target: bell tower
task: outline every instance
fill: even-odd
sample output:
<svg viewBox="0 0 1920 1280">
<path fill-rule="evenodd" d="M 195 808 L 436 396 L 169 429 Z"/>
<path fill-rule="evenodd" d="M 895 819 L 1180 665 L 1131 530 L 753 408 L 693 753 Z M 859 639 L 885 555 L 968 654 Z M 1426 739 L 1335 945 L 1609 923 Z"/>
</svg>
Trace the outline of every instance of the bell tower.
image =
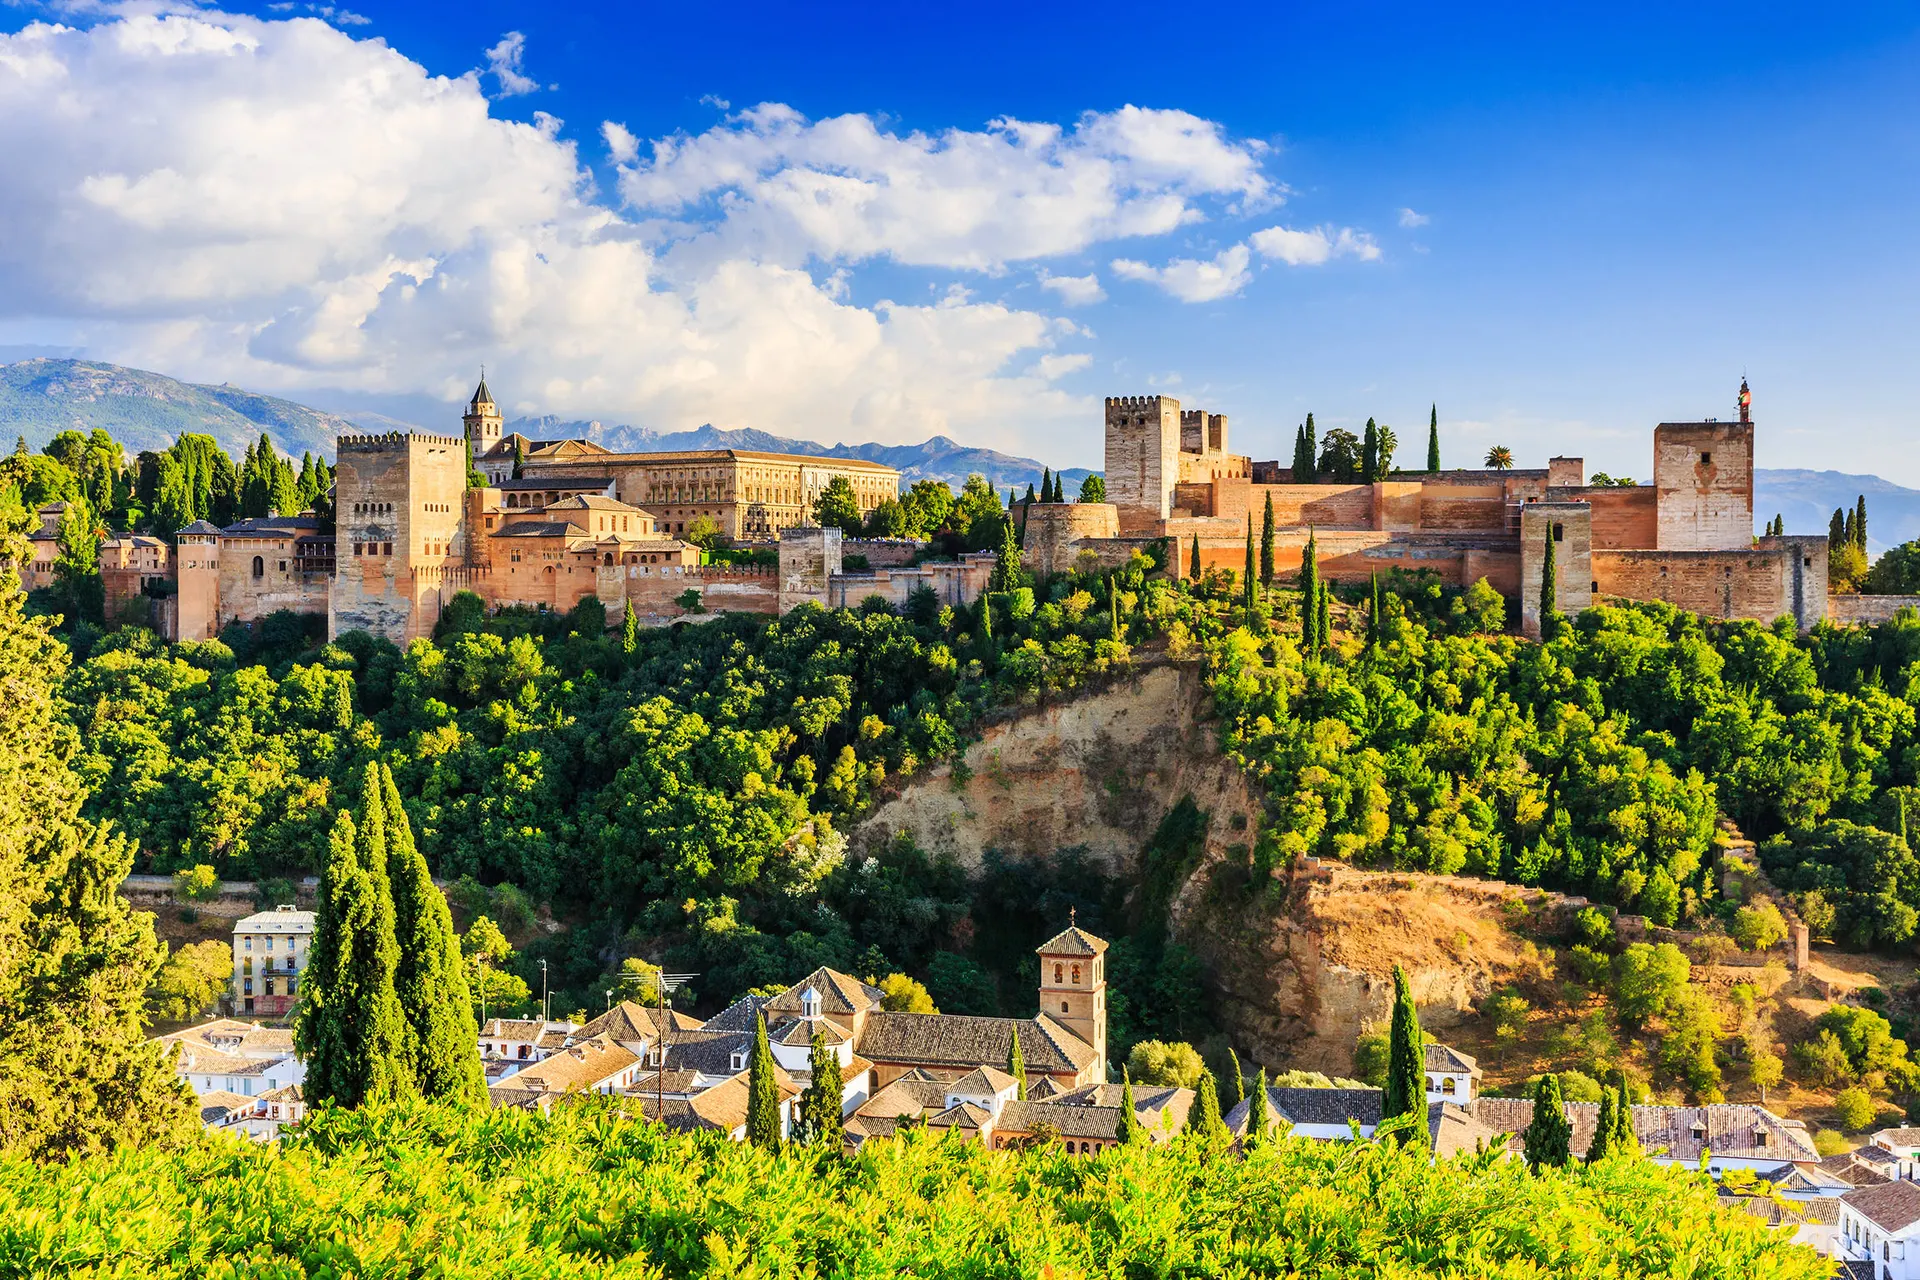
<svg viewBox="0 0 1920 1280">
<path fill-rule="evenodd" d="M 1036 949 L 1040 962 L 1039 1011 L 1062 1025 L 1096 1050 L 1098 1082 L 1105 1082 L 1107 1052 L 1104 956 L 1108 943 L 1077 928 L 1070 911 L 1069 927 Z"/>
<path fill-rule="evenodd" d="M 502 419 L 488 388 L 483 368 L 480 380 L 463 417 L 466 436 L 471 443 L 475 459 L 479 458 L 501 442 L 503 433 Z"/>
</svg>

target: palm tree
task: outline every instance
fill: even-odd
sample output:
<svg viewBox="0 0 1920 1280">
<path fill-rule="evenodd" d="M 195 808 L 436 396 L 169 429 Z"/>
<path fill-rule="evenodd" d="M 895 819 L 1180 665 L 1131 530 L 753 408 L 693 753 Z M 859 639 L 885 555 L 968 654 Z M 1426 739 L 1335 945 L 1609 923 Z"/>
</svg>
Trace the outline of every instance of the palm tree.
<svg viewBox="0 0 1920 1280">
<path fill-rule="evenodd" d="M 1510 449 L 1505 446 L 1494 446 L 1487 451 L 1484 465 L 1491 469 L 1503 471 L 1511 469 L 1513 465 L 1513 457 Z"/>
</svg>

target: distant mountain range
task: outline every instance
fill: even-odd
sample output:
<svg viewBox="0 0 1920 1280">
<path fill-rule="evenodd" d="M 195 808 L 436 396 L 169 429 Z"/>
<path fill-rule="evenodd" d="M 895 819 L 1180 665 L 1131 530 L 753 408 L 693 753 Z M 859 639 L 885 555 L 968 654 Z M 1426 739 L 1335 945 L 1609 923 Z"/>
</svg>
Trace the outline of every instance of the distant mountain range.
<svg viewBox="0 0 1920 1280">
<path fill-rule="evenodd" d="M 810 454 L 814 456 L 871 461 L 899 469 L 906 483 L 924 479 L 944 480 L 957 491 L 970 474 L 979 473 L 997 488 L 1016 487 L 1023 496 L 1026 486 L 1043 478 L 1041 462 L 965 445 L 940 435 L 915 445 L 835 444 L 779 436 L 753 429 L 723 429 L 707 425 L 694 430 L 666 433 L 633 426 L 606 426 L 596 421 L 563 421 L 551 415 L 518 419 L 506 427 L 534 439 L 585 438 L 617 452 L 664 452 L 684 450 L 727 449 Z M 1060 473 L 1072 497 L 1091 469 L 1070 467 Z"/>
<path fill-rule="evenodd" d="M 191 384 L 156 373 L 79 359 L 37 358 L 0 365 L 0 450 L 9 447 L 11 437 L 22 436 L 37 449 L 62 430 L 104 428 L 130 451 L 165 448 L 185 431 L 211 435 L 236 458 L 265 430 L 282 450 L 296 457 L 305 450 L 332 457 L 335 437 L 341 432 L 403 430 L 414 424 L 372 412 L 333 413 L 226 385 Z M 701 428 L 664 434 L 648 428 L 545 417 L 519 418 L 509 426 L 533 438 L 584 437 L 615 451 L 647 452 L 727 448 L 870 460 L 899 469 L 906 481 L 942 479 L 958 490 L 970 473 L 983 474 L 997 489 L 1016 488 L 1021 494 L 1041 477 L 1041 462 L 966 445 L 940 435 L 914 445 L 826 444 L 748 429 Z M 1870 549 L 1875 553 L 1920 537 L 1920 492 L 1870 475 L 1795 469 L 1757 469 L 1755 500 L 1756 529 L 1781 514 L 1790 533 L 1824 533 L 1834 510 L 1867 498 Z M 1062 473 L 1071 496 L 1090 469 L 1069 467 Z"/>
<path fill-rule="evenodd" d="M 0 366 L 0 429 L 9 448 L 13 437 L 24 436 L 31 447 L 40 448 L 62 430 L 104 428 L 130 452 L 165 449 L 184 432 L 210 435 L 237 459 L 266 430 L 277 446 L 297 458 L 304 450 L 331 455 L 337 434 L 357 429 L 349 419 L 289 401 L 230 387 L 190 384 L 156 373 L 85 360 L 36 358 Z"/>
</svg>

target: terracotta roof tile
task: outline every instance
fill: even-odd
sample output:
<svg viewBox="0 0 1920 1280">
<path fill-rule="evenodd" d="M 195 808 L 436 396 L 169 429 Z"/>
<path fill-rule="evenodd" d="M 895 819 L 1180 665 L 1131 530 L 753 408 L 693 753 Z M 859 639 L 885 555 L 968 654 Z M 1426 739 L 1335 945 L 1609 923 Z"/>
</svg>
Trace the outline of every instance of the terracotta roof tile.
<svg viewBox="0 0 1920 1280">
<path fill-rule="evenodd" d="M 1883 1230 L 1890 1233 L 1899 1233 L 1920 1220 L 1920 1184 L 1901 1180 L 1848 1192 L 1840 1198 L 1842 1203 L 1858 1211 Z"/>
</svg>

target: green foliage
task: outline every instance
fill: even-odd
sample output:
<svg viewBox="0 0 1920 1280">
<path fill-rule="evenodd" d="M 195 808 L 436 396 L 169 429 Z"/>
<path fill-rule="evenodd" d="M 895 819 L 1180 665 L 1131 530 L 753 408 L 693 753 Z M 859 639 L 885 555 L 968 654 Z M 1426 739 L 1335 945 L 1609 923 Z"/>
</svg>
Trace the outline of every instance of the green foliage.
<svg viewBox="0 0 1920 1280">
<path fill-rule="evenodd" d="M 1248 1097 L 1250 1101 L 1244 1135 L 1245 1145 L 1249 1150 L 1266 1140 L 1268 1133 L 1268 1082 L 1266 1073 L 1263 1067 L 1256 1075 L 1255 1087 Z"/>
<path fill-rule="evenodd" d="M 1854 1078 L 1854 1069 L 1844 1046 L 1832 1028 L 1822 1028 L 1811 1039 L 1798 1042 L 1792 1046 L 1791 1053 L 1797 1068 L 1803 1075 L 1820 1084 L 1830 1086 L 1847 1082 Z"/>
<path fill-rule="evenodd" d="M 1191 1086 L 1196 1093 L 1182 1132 L 1208 1147 L 1224 1144 L 1231 1136 L 1222 1119 L 1216 1082 L 1211 1072 L 1203 1066 L 1195 1083 Z"/>
<path fill-rule="evenodd" d="M 1429 473 L 1442 470 L 1437 423 L 1437 403 L 1430 407 L 1430 430 L 1427 450 L 1426 469 Z"/>
<path fill-rule="evenodd" d="M 1493 1030 L 1497 1043 L 1504 1048 L 1517 1041 L 1523 1033 L 1530 1009 L 1529 1002 L 1517 992 L 1509 990 L 1495 993 L 1483 1006 L 1481 1011 Z"/>
<path fill-rule="evenodd" d="M 1382 1121 L 1406 1114 L 1426 1115 L 1424 1060 L 1424 1037 L 1406 973 L 1397 963 L 1393 970 L 1394 1000 L 1390 1022 L 1386 1077 L 1382 1102 Z M 1427 1131 L 1423 1123 L 1416 1130 L 1423 1139 Z"/>
<path fill-rule="evenodd" d="M 1614 1144 L 1619 1121 L 1619 1110 L 1622 1104 L 1618 1091 L 1611 1088 L 1603 1088 L 1599 1100 L 1600 1107 L 1594 1131 L 1584 1158 L 1586 1163 L 1594 1164 L 1614 1153 Z"/>
<path fill-rule="evenodd" d="M 1106 489 L 1103 474 L 1091 473 L 1082 480 L 1077 501 L 1084 503 L 1103 503 L 1107 502 Z"/>
<path fill-rule="evenodd" d="M 1715 1053 L 1715 1045 L 1722 1030 L 1719 1017 L 1711 1001 L 1699 988 L 1685 984 L 1676 994 L 1666 1012 L 1666 1032 L 1661 1041 L 1660 1066 L 1670 1077 L 1682 1081 L 1697 1101 L 1710 1103 L 1723 1101 L 1719 1087 L 1723 1077 Z"/>
<path fill-rule="evenodd" d="M 799 1101 L 799 1142 L 837 1153 L 845 1140 L 842 1114 L 844 1085 L 838 1052 L 826 1043 L 824 1035 L 816 1033 L 811 1044 L 809 1083 Z"/>
<path fill-rule="evenodd" d="M 1896 1082 L 1904 1082 L 1915 1072 L 1906 1041 L 1895 1036 L 1890 1021 L 1875 1010 L 1854 1006 L 1836 1005 L 1823 1012 L 1814 1022 L 1816 1033 L 1831 1033 L 1844 1053 L 1851 1075 L 1856 1078 L 1872 1073 L 1878 1073 Z"/>
<path fill-rule="evenodd" d="M 1813 1142 L 1817 1153 L 1823 1158 L 1842 1154 L 1852 1149 L 1852 1143 L 1840 1132 L 1829 1129 L 1820 1129 L 1813 1134 Z"/>
<path fill-rule="evenodd" d="M 1360 1035 L 1357 1039 L 1353 1057 L 1353 1071 L 1355 1076 L 1371 1087 L 1384 1088 L 1388 1079 L 1391 1056 L 1390 1037 L 1386 1033 L 1368 1032 Z"/>
<path fill-rule="evenodd" d="M 1557 1076 L 1549 1074 L 1541 1078 L 1535 1090 L 1533 1116 L 1522 1136 L 1527 1166 L 1536 1172 L 1544 1168 L 1558 1168 L 1567 1166 L 1571 1160 L 1572 1125 L 1565 1113 L 1560 1082 Z"/>
<path fill-rule="evenodd" d="M 882 1007 L 889 1011 L 928 1014 L 941 1012 L 924 985 L 903 973 L 891 973 L 882 978 L 875 984 L 883 993 Z"/>
<path fill-rule="evenodd" d="M 844 475 L 834 475 L 816 499 L 813 508 L 814 522 L 823 527 L 839 527 L 850 537 L 858 537 L 863 530 L 863 520 L 856 496 L 849 480 Z"/>
<path fill-rule="evenodd" d="M 1907 542 L 1888 549 L 1876 560 L 1860 581 L 1860 590 L 1865 593 L 1896 595 L 1920 594 L 1920 542 Z"/>
<path fill-rule="evenodd" d="M 461 939 L 461 950 L 465 965 L 469 994 L 476 1020 L 513 1016 L 526 1008 L 531 1000 L 530 986 L 525 979 L 503 967 L 514 955 L 514 949 L 495 923 L 484 913 L 476 918 Z"/>
<path fill-rule="evenodd" d="M 1865 1089 L 1852 1085 L 1836 1094 L 1834 1100 L 1834 1112 L 1842 1128 L 1849 1131 L 1858 1132 L 1868 1129 L 1874 1123 L 1876 1108 L 1872 1099 Z"/>
<path fill-rule="evenodd" d="M 233 973 L 233 957 L 229 944 L 215 940 L 206 940 L 181 947 L 169 953 L 155 975 L 148 997 L 148 1013 L 155 1022 L 186 1023 L 195 1020 L 211 1009 L 229 988 Z"/>
<path fill-rule="evenodd" d="M 203 863 L 175 871 L 172 880 L 172 893 L 176 900 L 182 902 L 207 902 L 218 898 L 222 890 L 222 882 L 213 867 Z"/>
<path fill-rule="evenodd" d="M 1123 1085 L 1116 1137 L 1123 1146 L 1141 1146 L 1149 1142 L 1149 1136 L 1138 1117 L 1131 1075 L 1123 1067 Z"/>
<path fill-rule="evenodd" d="M 1199 1089 L 1203 1076 L 1209 1076 L 1200 1055 L 1189 1043 L 1170 1043 L 1154 1040 L 1143 1040 L 1133 1045 L 1128 1055 L 1125 1068 L 1128 1077 L 1148 1085 Z"/>
<path fill-rule="evenodd" d="M 1615 930 L 1612 918 L 1606 913 L 1595 907 L 1585 907 L 1576 913 L 1574 923 L 1574 934 L 1583 944 L 1596 949 L 1609 949 L 1615 944 Z"/>
<path fill-rule="evenodd" d="M 1016 1099 L 1025 1100 L 1027 1096 L 1027 1072 L 1016 1026 L 1013 1030 L 1006 1070 L 1016 1083 Z"/>
<path fill-rule="evenodd" d="M 956 953 L 943 951 L 935 955 L 926 970 L 927 989 L 936 1005 L 947 1013 L 981 1016 L 996 1016 L 1001 1012 L 998 991 L 991 976 L 980 963 Z"/>
<path fill-rule="evenodd" d="M 1613 960 L 1613 995 L 1616 1008 L 1622 1020 L 1632 1026 L 1644 1026 L 1651 1020 L 1665 1016 L 1682 996 L 1691 975 L 1691 962 L 1676 945 L 1669 943 L 1633 943 Z"/>
<path fill-rule="evenodd" d="M 1767 842 L 1760 848 L 1763 864 L 1776 885 L 1791 892 L 1817 892 L 1833 910 L 1832 934 L 1860 947 L 1887 946 L 1910 941 L 1920 920 L 1920 863 L 1900 836 L 1843 819 L 1822 822 Z"/>
<path fill-rule="evenodd" d="M 771 1053 L 764 1016 L 756 1013 L 754 1036 L 748 1070 L 748 1097 L 746 1139 L 752 1145 L 764 1150 L 777 1149 L 781 1144 L 780 1088 L 777 1077 L 778 1069 Z"/>
<path fill-rule="evenodd" d="M 1761 951 L 1785 941 L 1788 935 L 1786 922 L 1778 907 L 1770 902 L 1739 908 L 1728 932 L 1742 948 L 1749 951 Z"/>
</svg>

